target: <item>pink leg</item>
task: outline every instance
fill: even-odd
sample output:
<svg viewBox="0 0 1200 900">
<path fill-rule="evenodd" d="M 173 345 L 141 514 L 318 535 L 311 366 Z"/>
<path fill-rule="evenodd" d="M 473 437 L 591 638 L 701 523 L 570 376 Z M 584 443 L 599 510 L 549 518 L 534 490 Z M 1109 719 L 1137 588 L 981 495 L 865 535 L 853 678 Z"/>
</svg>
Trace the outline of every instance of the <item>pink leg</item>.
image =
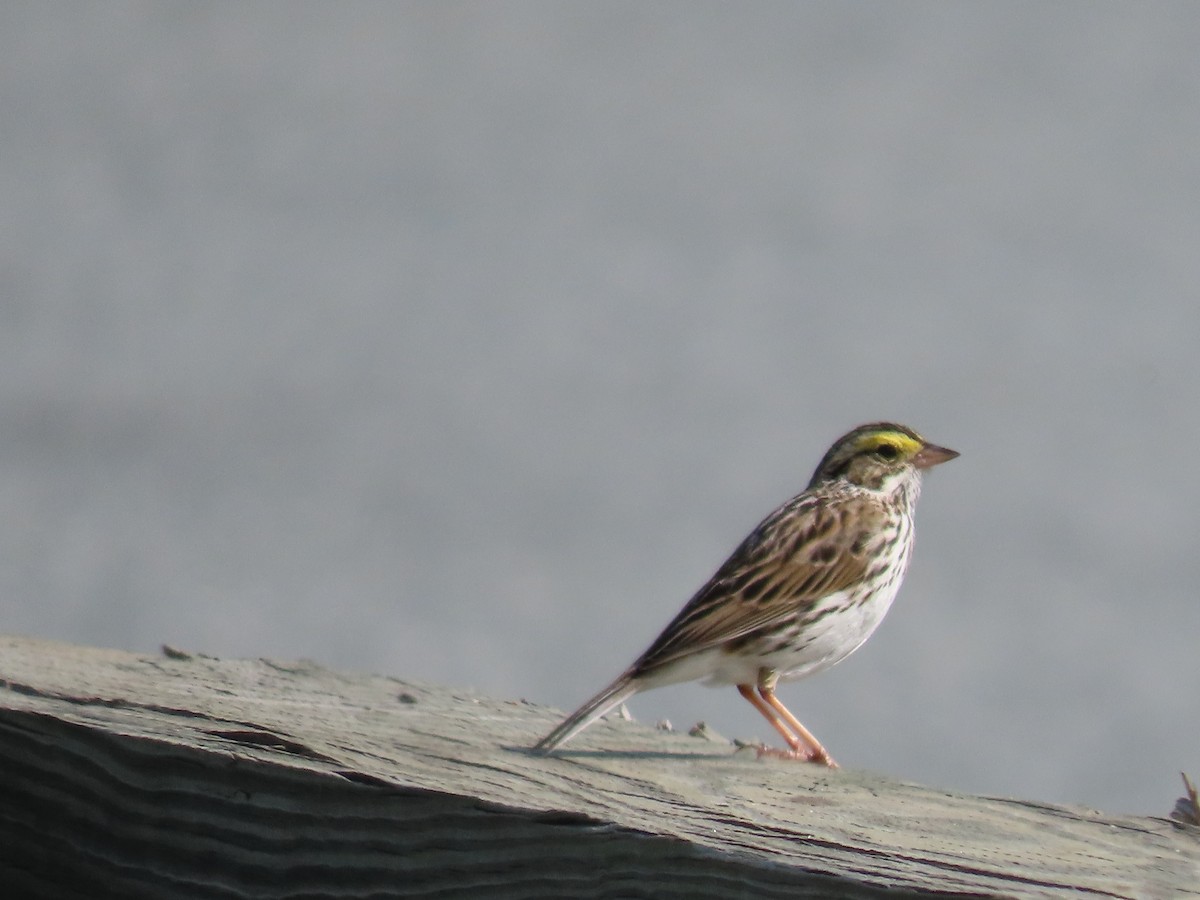
<svg viewBox="0 0 1200 900">
<path fill-rule="evenodd" d="M 815 737 L 782 703 L 775 694 L 772 682 L 758 685 L 758 691 L 762 699 L 790 728 L 794 732 L 798 744 L 803 744 L 807 751 L 805 756 L 807 760 L 820 763 L 832 768 L 838 768 L 838 765 Z M 792 745 L 793 752 L 798 751 L 799 747 Z M 762 707 L 755 704 L 761 711 Z M 782 730 L 778 724 L 777 729 Z"/>
<path fill-rule="evenodd" d="M 780 719 L 776 711 L 755 693 L 753 686 L 747 684 L 737 685 L 740 694 L 754 706 L 781 735 L 795 754 L 805 754 L 808 748 L 788 728 Z"/>
</svg>

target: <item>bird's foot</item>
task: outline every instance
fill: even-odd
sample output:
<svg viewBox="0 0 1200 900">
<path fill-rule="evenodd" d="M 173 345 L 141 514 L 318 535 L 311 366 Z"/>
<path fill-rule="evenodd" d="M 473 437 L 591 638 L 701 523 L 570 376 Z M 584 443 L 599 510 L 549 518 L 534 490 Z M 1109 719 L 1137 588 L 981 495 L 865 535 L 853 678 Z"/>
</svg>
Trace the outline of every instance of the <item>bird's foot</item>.
<svg viewBox="0 0 1200 900">
<path fill-rule="evenodd" d="M 812 749 L 799 748 L 795 749 L 780 749 L 763 745 L 757 748 L 757 757 L 761 759 L 766 757 L 816 763 L 824 765 L 830 768 L 840 768 L 824 748 Z"/>
</svg>

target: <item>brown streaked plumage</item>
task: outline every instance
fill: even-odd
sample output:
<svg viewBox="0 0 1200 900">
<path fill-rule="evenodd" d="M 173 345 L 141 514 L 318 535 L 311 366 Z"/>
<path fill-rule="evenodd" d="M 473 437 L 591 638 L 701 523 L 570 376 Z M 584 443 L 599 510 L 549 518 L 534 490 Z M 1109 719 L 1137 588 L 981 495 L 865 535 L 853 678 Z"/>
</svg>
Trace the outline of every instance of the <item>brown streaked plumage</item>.
<svg viewBox="0 0 1200 900">
<path fill-rule="evenodd" d="M 818 466 L 805 491 L 781 506 L 760 523 L 645 651 L 627 670 L 535 745 L 536 751 L 550 752 L 637 692 L 700 678 L 711 684 L 733 684 L 785 739 L 790 749 L 777 754 L 836 766 L 826 750 L 775 696 L 776 682 L 797 679 L 833 666 L 858 648 L 878 626 L 900 586 L 911 553 L 913 533 L 912 514 L 920 489 L 920 471 L 957 457 L 959 453 L 931 444 L 906 426 L 882 422 L 859 426 L 835 442 Z"/>
</svg>

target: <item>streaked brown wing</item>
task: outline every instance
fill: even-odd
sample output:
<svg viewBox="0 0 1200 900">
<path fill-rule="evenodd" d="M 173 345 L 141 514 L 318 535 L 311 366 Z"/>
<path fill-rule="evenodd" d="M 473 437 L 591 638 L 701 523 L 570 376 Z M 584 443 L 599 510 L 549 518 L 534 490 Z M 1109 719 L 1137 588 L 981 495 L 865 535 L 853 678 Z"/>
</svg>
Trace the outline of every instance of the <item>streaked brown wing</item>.
<svg viewBox="0 0 1200 900">
<path fill-rule="evenodd" d="M 863 503 L 862 493 L 845 492 L 831 496 L 799 495 L 772 513 L 751 533 L 705 585 L 691 599 L 632 668 L 640 674 L 687 655 L 716 647 L 758 631 L 770 631 L 826 595 L 848 588 L 866 577 L 871 539 L 881 526 L 883 508 Z"/>
</svg>

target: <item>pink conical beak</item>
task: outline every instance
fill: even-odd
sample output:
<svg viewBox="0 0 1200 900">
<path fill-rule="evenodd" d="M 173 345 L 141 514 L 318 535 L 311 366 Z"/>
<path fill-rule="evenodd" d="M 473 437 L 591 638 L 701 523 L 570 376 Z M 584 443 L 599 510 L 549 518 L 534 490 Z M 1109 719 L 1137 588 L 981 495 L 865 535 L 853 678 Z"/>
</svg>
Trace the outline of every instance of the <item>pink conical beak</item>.
<svg viewBox="0 0 1200 900">
<path fill-rule="evenodd" d="M 959 456 L 959 452 L 932 444 L 926 444 L 912 459 L 912 464 L 919 469 L 926 469 L 951 460 Z"/>
</svg>

